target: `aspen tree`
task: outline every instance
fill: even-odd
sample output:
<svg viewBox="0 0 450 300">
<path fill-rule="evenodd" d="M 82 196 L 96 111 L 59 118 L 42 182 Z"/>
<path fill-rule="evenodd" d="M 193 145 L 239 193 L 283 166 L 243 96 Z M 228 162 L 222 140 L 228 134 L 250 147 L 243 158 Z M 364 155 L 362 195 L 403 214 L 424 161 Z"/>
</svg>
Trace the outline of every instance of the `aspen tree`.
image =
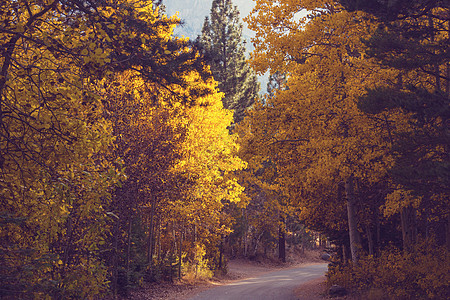
<svg viewBox="0 0 450 300">
<path fill-rule="evenodd" d="M 381 65 L 396 68 L 399 72 L 397 80 L 388 86 L 375 86 L 359 99 L 359 107 L 367 113 L 372 114 L 400 109 L 412 115 L 414 131 L 407 135 L 401 136 L 393 146 L 395 150 L 395 164 L 390 172 L 398 190 L 389 195 L 388 206 L 396 207 L 401 216 L 404 247 L 410 249 L 417 241 L 419 215 L 424 213 L 431 219 L 449 222 L 450 215 L 445 207 L 449 205 L 448 200 L 449 175 L 448 170 L 448 126 L 444 125 L 448 119 L 448 109 L 450 101 L 448 67 L 449 55 L 448 51 L 450 23 L 448 19 L 450 11 L 448 5 L 442 1 L 416 1 L 410 4 L 404 1 L 386 2 L 374 0 L 361 3 L 350 1 L 341 1 L 348 10 L 362 10 L 374 15 L 381 24 L 373 34 L 364 41 L 368 49 L 367 53 Z M 429 236 L 429 230 L 434 222 L 422 219 L 425 228 L 421 228 L 425 236 Z M 450 241 L 449 225 L 445 228 L 435 229 L 437 235 L 446 231 L 446 240 Z"/>
<path fill-rule="evenodd" d="M 111 123 L 104 115 L 104 102 L 98 90 L 101 79 L 114 73 L 132 69 L 146 82 L 157 83 L 162 90 L 171 85 L 187 87 L 184 74 L 196 70 L 203 80 L 211 76 L 190 44 L 183 40 L 171 39 L 161 33 L 175 26 L 180 20 L 164 17 L 146 1 L 32 1 L 0 1 L 0 51 L 0 198 L 2 227 L 0 232 L 2 291 L 15 297 L 57 298 L 94 297 L 108 291 L 108 271 L 102 256 L 110 247 L 117 249 L 116 245 L 107 243 L 116 215 L 110 209 L 111 191 L 125 179 L 123 160 L 112 152 L 115 139 Z M 189 83 L 190 94 L 179 95 L 178 102 L 191 103 L 200 95 L 211 93 L 211 89 Z"/>
<path fill-rule="evenodd" d="M 279 173 L 291 201 L 301 208 L 300 216 L 305 217 L 314 211 L 330 214 L 339 219 L 345 211 L 346 200 L 339 195 L 337 187 L 352 176 L 361 184 L 372 186 L 386 176 L 388 168 L 392 163 L 390 156 L 389 130 L 379 118 L 372 118 L 363 114 L 356 105 L 358 97 L 364 93 L 366 87 L 370 87 L 381 80 L 387 82 L 397 75 L 395 70 L 378 67 L 364 57 L 364 47 L 360 37 L 369 36 L 377 27 L 363 14 L 349 13 L 333 1 L 257 1 L 254 11 L 246 19 L 250 28 L 256 31 L 251 63 L 258 72 L 286 72 L 288 90 L 277 92 L 264 109 L 270 130 L 263 131 L 264 137 L 260 137 L 264 142 L 261 146 L 268 152 L 277 153 Z M 342 223 L 325 225 L 315 213 L 315 219 L 303 221 L 313 223 L 330 233 L 345 229 Z M 348 203 L 364 203 L 365 199 L 359 198 L 359 194 L 347 193 L 355 198 Z M 386 115 L 389 121 L 404 117 L 400 112 Z M 406 119 L 397 125 L 396 130 L 409 130 Z M 361 230 L 359 225 L 350 228 Z"/>
</svg>

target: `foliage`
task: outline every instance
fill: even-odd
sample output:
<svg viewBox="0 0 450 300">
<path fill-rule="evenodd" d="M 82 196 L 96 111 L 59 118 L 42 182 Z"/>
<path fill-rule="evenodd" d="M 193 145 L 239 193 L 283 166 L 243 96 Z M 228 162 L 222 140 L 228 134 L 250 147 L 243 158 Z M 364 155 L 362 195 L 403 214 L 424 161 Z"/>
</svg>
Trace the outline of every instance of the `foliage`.
<svg viewBox="0 0 450 300">
<path fill-rule="evenodd" d="M 360 40 L 375 27 L 363 14 L 350 14 L 335 4 L 321 1 L 297 1 L 294 6 L 285 1 L 272 4 L 266 1 L 258 1 L 254 10 L 247 20 L 251 28 L 257 31 L 254 41 L 256 47 L 252 55 L 252 64 L 261 74 L 270 69 L 271 73 L 282 72 L 287 78 L 286 89 L 279 89 L 263 106 L 256 106 L 250 114 L 249 126 L 245 129 L 249 146 L 257 151 L 261 161 L 270 160 L 276 167 L 279 187 L 290 206 L 295 207 L 302 221 L 307 223 L 309 227 L 340 239 L 339 244 L 348 242 L 341 237 L 347 231 L 345 194 L 343 183 L 351 176 L 357 177 L 358 185 L 370 188 L 386 177 L 387 169 L 391 164 L 388 123 L 404 116 L 398 113 L 386 114 L 372 118 L 360 113 L 355 102 L 367 87 L 379 82 L 381 75 L 386 80 L 395 75 L 391 70 L 378 68 L 364 57 L 364 46 Z M 301 10 L 310 10 L 312 14 L 306 14 L 301 17 L 294 15 Z M 391 130 L 408 131 L 408 126 L 398 127 Z M 376 215 L 377 207 L 370 212 Z"/>
<path fill-rule="evenodd" d="M 398 244 L 400 233 L 391 226 L 401 228 L 405 249 L 418 240 L 419 233 L 428 236 L 435 231 L 437 235 L 436 244 L 442 245 L 449 233 L 444 227 L 448 219 L 446 177 L 447 163 L 446 92 L 437 88 L 447 82 L 444 63 L 447 53 L 448 23 L 442 18 L 448 11 L 442 6 L 420 15 L 410 15 L 407 20 L 400 18 L 397 25 L 386 25 L 370 15 L 360 11 L 347 11 L 338 3 L 331 1 L 266 1 L 260 0 L 247 20 L 250 28 L 256 31 L 255 50 L 252 54 L 251 64 L 261 74 L 269 70 L 273 74 L 286 74 L 286 88 L 281 87 L 268 98 L 267 102 L 255 105 L 240 129 L 241 140 L 251 166 L 256 169 L 264 170 L 265 162 L 273 165 L 277 190 L 299 214 L 302 223 L 325 234 L 339 246 L 342 261 L 347 261 L 349 244 L 350 198 L 357 218 L 354 235 L 363 237 L 357 248 L 376 255 L 389 241 Z M 351 193 L 348 187 L 352 178 L 356 178 Z M 394 35 L 400 40 L 392 43 Z M 383 35 L 383 29 L 391 35 Z M 431 54 L 424 59 L 424 53 Z"/>
<path fill-rule="evenodd" d="M 180 109 L 174 109 L 166 104 L 169 100 L 174 104 L 181 105 L 178 99 L 167 98 L 166 93 L 159 92 L 156 84 L 145 82 L 137 72 L 124 72 L 101 83 L 104 88 L 102 97 L 107 102 L 105 116 L 114 123 L 113 130 L 116 137 L 114 155 L 121 157 L 126 167 L 127 180 L 119 187 L 114 190 L 113 197 L 110 209 L 118 217 L 114 222 L 116 227 L 110 237 L 110 243 L 117 245 L 109 249 L 106 258 L 113 274 L 112 281 L 113 289 L 126 290 L 127 286 L 139 285 L 146 274 L 146 270 L 151 264 L 151 268 L 167 263 L 163 262 L 153 263 L 150 258 L 148 236 L 154 234 L 145 229 L 155 224 L 147 224 L 148 220 L 156 218 L 158 208 L 166 205 L 169 199 L 176 196 L 175 191 L 177 182 L 185 179 L 170 172 L 180 156 L 176 148 L 184 141 L 186 129 L 175 120 L 180 114 Z M 118 270 L 123 270 L 125 281 L 119 283 Z M 148 278 L 160 277 L 154 269 Z"/>
<path fill-rule="evenodd" d="M 397 0 L 396 7 L 391 10 L 392 16 L 388 17 L 381 13 L 381 8 L 369 10 L 383 22 L 372 35 L 364 42 L 368 47 L 367 53 L 381 65 L 393 67 L 400 71 L 397 83 L 384 87 L 377 86 L 367 90 L 366 94 L 362 96 L 359 102 L 359 108 L 368 113 L 376 113 L 382 110 L 387 111 L 398 108 L 412 114 L 414 131 L 402 137 L 394 146 L 396 163 L 391 172 L 394 180 L 406 188 L 412 190 L 417 194 L 427 197 L 431 194 L 444 192 L 449 183 L 448 164 L 448 154 L 446 150 L 448 146 L 448 129 L 444 124 L 448 118 L 449 96 L 450 90 L 448 74 L 448 64 L 449 54 L 447 45 L 449 41 L 448 28 L 448 6 L 440 1 L 418 1 L 412 6 Z"/>
<path fill-rule="evenodd" d="M 242 38 L 242 26 L 239 16 L 239 12 L 236 6 L 233 6 L 231 0 L 214 0 L 212 3 L 210 18 L 206 17 L 202 30 L 202 34 L 200 38 L 200 42 L 203 47 L 206 61 L 210 66 L 214 78 L 219 84 L 219 90 L 224 93 L 223 103 L 225 108 L 234 110 L 234 123 L 238 123 L 244 118 L 246 109 L 250 107 L 254 102 L 259 89 L 255 73 L 246 62 L 245 53 L 245 43 Z"/>
<path fill-rule="evenodd" d="M 430 246 L 434 242 L 427 241 L 416 245 L 412 251 L 406 252 L 392 247 L 381 252 L 379 256 L 375 257 L 371 256 L 366 256 L 361 259 L 357 266 L 351 265 L 336 265 L 330 268 L 327 274 L 329 284 L 338 284 L 354 290 L 358 290 L 364 294 L 368 294 L 373 293 L 378 290 L 383 292 L 379 297 L 391 299 L 444 299 L 448 297 L 449 279 L 448 269 L 450 265 L 448 249 L 441 247 Z"/>
<path fill-rule="evenodd" d="M 392 155 L 394 163 L 389 170 L 389 175 L 394 184 L 386 205 L 387 210 L 399 212 L 402 219 L 403 244 L 407 249 L 414 241 L 418 228 L 416 218 L 425 224 L 428 229 L 433 224 L 448 222 L 448 188 L 450 175 L 448 165 L 448 124 L 450 98 L 449 57 L 448 45 L 449 39 L 448 4 L 442 1 L 416 1 L 412 4 L 401 1 L 386 3 L 379 1 L 369 1 L 368 6 L 354 1 L 342 1 L 350 9 L 360 9 L 371 13 L 380 23 L 375 32 L 363 42 L 367 47 L 366 53 L 380 66 L 395 68 L 398 73 L 396 80 L 385 86 L 377 84 L 359 97 L 358 107 L 367 114 L 374 114 L 399 110 L 409 114 L 411 118 L 410 125 L 412 130 L 401 134 L 393 132 L 396 139 L 392 141 Z M 443 244 L 445 238 L 449 243 L 448 230 L 442 230 L 436 243 Z M 412 197 L 415 201 L 407 201 Z"/>
<path fill-rule="evenodd" d="M 93 27 L 86 26 L 89 16 L 81 12 L 77 3 L 63 4 L 58 1 L 16 2 L 2 1 L 0 34 L 2 41 L 2 49 L 0 83 L 0 118 L 1 196 L 2 226 L 1 231 L 2 289 L 6 295 L 20 296 L 24 295 L 64 297 L 95 295 L 106 289 L 106 270 L 99 258 L 99 250 L 109 229 L 106 206 L 110 198 L 109 190 L 123 178 L 120 169 L 115 170 L 106 157 L 113 139 L 109 122 L 102 118 L 102 105 L 99 98 L 93 93 L 91 82 L 94 70 L 101 71 L 108 61 L 109 50 L 97 49 L 96 39 L 91 39 Z M 70 26 L 74 22 L 80 22 L 80 27 Z"/>
<path fill-rule="evenodd" d="M 107 117 L 115 123 L 113 127 L 116 137 L 116 155 L 122 157 L 126 166 L 127 181 L 115 191 L 111 208 L 119 218 L 117 223 L 120 233 L 112 233 L 111 244 L 117 239 L 117 249 L 112 249 L 108 258 L 112 273 L 123 270 L 126 280 L 121 283 L 116 274 L 111 278 L 117 289 L 126 291 L 133 284 L 140 284 L 143 280 L 171 280 L 177 276 L 179 264 L 188 265 L 198 259 L 194 250 L 199 247 L 203 249 L 201 261 L 209 268 L 215 268 L 218 248 L 221 238 L 229 234 L 231 218 L 223 212 L 224 203 L 239 202 L 242 189 L 233 177 L 233 172 L 244 167 L 245 163 L 236 156 L 237 145 L 227 128 L 232 120 L 232 112 L 223 109 L 221 100 L 222 94 L 215 90 L 216 83 L 210 79 L 203 82 L 198 72 L 193 71 L 183 80 L 188 83 L 187 88 L 171 85 L 169 90 L 161 90 L 157 84 L 146 82 L 137 72 L 124 72 L 102 83 L 104 87 L 103 97 L 108 103 Z M 183 100 L 187 97 L 194 98 L 192 91 L 200 84 L 206 90 L 214 91 L 207 96 L 196 97 L 192 105 L 186 105 Z M 133 238 L 138 230 L 144 230 L 147 237 L 141 237 L 139 246 Z M 131 279 L 138 275 L 139 280 Z M 137 219 L 144 222 L 136 224 Z"/>
<path fill-rule="evenodd" d="M 183 279 L 190 283 L 194 283 L 197 281 L 202 281 L 207 280 L 212 278 L 213 273 L 208 263 L 208 261 L 205 257 L 206 253 L 205 248 L 198 245 L 196 245 L 194 257 L 192 261 L 186 261 L 183 265 Z"/>
<path fill-rule="evenodd" d="M 183 204 L 179 199 L 173 200 L 174 208 L 171 212 L 184 224 L 184 228 L 189 228 L 191 234 L 188 249 L 194 249 L 198 246 L 205 246 L 205 255 L 211 264 L 218 266 L 219 246 L 223 238 L 231 232 L 230 228 L 232 219 L 225 209 L 232 203 L 240 203 L 243 188 L 238 182 L 234 173 L 247 165 L 237 156 L 238 146 L 235 136 L 229 134 L 228 128 L 232 121 L 232 112 L 223 108 L 221 98 L 223 94 L 217 93 L 209 97 L 201 99 L 198 106 L 187 109 L 184 121 L 187 125 L 187 137 L 180 148 L 182 157 L 172 170 L 178 174 L 186 174 L 190 183 L 183 188 Z M 195 254 L 190 250 L 188 254 L 188 258 Z"/>
<path fill-rule="evenodd" d="M 172 34 L 180 19 L 163 15 L 157 3 L 140 0 L 40 0 L 0 1 L 0 289 L 4 298 L 90 298 L 122 294 L 146 281 L 182 278 L 209 278 L 216 269 L 225 269 L 224 254 L 253 256 L 274 251 L 277 239 L 279 258 L 284 261 L 285 243 L 308 245 L 311 229 L 319 231 L 337 245 L 341 261 L 329 271 L 330 282 L 366 291 L 373 297 L 380 292 L 395 298 L 446 298 L 448 289 L 449 205 L 448 189 L 449 39 L 448 5 L 443 1 L 393 1 L 257 0 L 255 10 L 245 19 L 256 34 L 251 64 L 259 73 L 272 73 L 269 96 L 255 102 L 257 87 L 255 74 L 245 60 L 239 13 L 229 0 L 214 0 L 200 40 L 202 47 Z M 360 253 L 369 253 L 356 264 L 345 265 L 356 244 Z"/>
<path fill-rule="evenodd" d="M 180 122 L 175 122 L 181 110 L 195 103 L 197 99 L 215 93 L 211 79 L 208 69 L 190 43 L 183 39 L 171 38 L 172 30 L 180 19 L 164 17 L 152 3 L 142 1 L 2 1 L 1 6 L 1 28 L 2 45 L 0 89 L 1 244 L 1 287 L 5 296 L 15 297 L 58 298 L 94 297 L 110 290 L 116 292 L 117 282 L 122 280 L 124 285 L 140 283 L 142 279 L 142 251 L 146 252 L 136 215 L 137 204 L 148 203 L 149 192 L 166 194 L 176 190 L 174 182 L 181 179 L 168 170 L 180 156 L 177 149 L 183 138 L 183 131 L 175 128 Z M 159 190 L 150 189 L 163 180 L 169 182 Z M 163 174 L 158 174 L 160 163 L 166 163 Z M 136 195 L 135 183 L 141 184 Z"/>
</svg>

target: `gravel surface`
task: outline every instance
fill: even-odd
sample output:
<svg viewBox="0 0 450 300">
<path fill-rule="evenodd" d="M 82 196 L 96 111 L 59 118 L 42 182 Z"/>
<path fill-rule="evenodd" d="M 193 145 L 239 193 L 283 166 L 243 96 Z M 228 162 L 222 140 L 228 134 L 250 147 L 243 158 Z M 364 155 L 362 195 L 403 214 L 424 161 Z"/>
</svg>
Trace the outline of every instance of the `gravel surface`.
<svg viewBox="0 0 450 300">
<path fill-rule="evenodd" d="M 189 283 L 185 281 L 181 281 L 172 283 L 164 282 L 146 284 L 143 288 L 133 291 L 126 297 L 121 298 L 121 300 L 129 299 L 138 300 L 145 300 L 149 299 L 162 300 L 187 300 L 204 291 L 236 282 L 240 280 L 248 279 L 264 275 L 276 271 L 293 269 L 298 267 L 321 263 L 323 266 L 323 260 L 319 259 L 320 252 L 316 251 L 308 251 L 300 256 L 297 256 L 296 259 L 284 264 L 281 264 L 275 261 L 266 260 L 262 261 L 251 261 L 243 259 L 236 259 L 228 261 L 228 273 L 224 276 L 218 278 L 214 278 L 207 282 L 201 282 Z M 303 280 L 302 283 L 295 281 L 297 284 L 290 289 L 297 297 L 292 299 L 318 300 L 329 299 L 324 294 L 326 290 L 325 281 L 325 277 L 320 277 L 324 280 L 319 279 L 309 280 L 313 278 Z"/>
<path fill-rule="evenodd" d="M 295 294 L 298 300 L 321 300 L 325 299 L 326 291 L 327 287 L 326 284 L 326 280 L 325 276 L 321 276 L 321 277 L 314 279 L 302 284 L 295 290 Z"/>
<path fill-rule="evenodd" d="M 294 291 L 296 287 L 313 279 L 317 278 L 321 278 L 327 269 L 327 264 L 320 264 L 312 264 L 286 269 L 274 271 L 249 278 L 235 281 L 219 287 L 208 289 L 189 299 L 194 300 L 256 300 L 274 300 L 278 299 L 289 300 L 298 300 Z"/>
</svg>

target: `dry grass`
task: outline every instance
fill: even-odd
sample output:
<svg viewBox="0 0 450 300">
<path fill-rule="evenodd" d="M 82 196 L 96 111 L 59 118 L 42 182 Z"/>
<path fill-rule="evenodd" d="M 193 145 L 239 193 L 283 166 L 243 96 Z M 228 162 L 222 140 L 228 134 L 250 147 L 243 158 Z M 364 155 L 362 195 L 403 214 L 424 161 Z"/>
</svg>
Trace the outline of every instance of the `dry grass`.
<svg viewBox="0 0 450 300">
<path fill-rule="evenodd" d="M 323 277 L 309 281 L 305 283 L 300 286 L 295 290 L 295 294 L 298 300 L 326 300 L 330 299 L 337 300 L 367 300 L 371 299 L 375 300 L 375 299 L 379 300 L 383 298 L 367 298 L 367 295 L 363 297 L 356 295 L 350 294 L 345 296 L 339 297 L 330 297 L 328 294 L 328 287 L 326 282 L 326 278 L 324 275 Z"/>
</svg>

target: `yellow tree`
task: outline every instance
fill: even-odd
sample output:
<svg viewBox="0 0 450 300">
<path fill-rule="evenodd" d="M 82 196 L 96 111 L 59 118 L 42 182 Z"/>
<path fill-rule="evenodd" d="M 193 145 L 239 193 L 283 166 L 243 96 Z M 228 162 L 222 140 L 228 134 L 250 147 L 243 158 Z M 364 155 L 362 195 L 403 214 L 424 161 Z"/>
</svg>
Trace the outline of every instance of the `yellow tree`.
<svg viewBox="0 0 450 300">
<path fill-rule="evenodd" d="M 443 1 L 416 1 L 412 4 L 401 1 L 394 3 L 386 3 L 375 0 L 362 4 L 351 1 L 340 1 L 349 9 L 361 9 L 373 15 L 381 22 L 376 32 L 364 43 L 368 46 L 368 55 L 375 58 L 377 63 L 397 69 L 399 73 L 396 83 L 388 86 L 379 86 L 369 89 L 359 102 L 360 108 L 367 113 L 378 113 L 384 110 L 397 109 L 412 113 L 412 124 L 414 131 L 409 135 L 404 135 L 394 145 L 396 162 L 391 171 L 393 181 L 397 184 L 386 206 L 392 212 L 400 213 L 402 224 L 403 244 L 406 249 L 414 245 L 417 241 L 419 231 L 425 235 L 436 234 L 438 244 L 442 244 L 445 239 L 450 247 L 450 233 L 443 224 L 449 222 L 448 200 L 448 163 L 448 127 L 446 123 L 450 98 L 450 70 L 448 50 L 449 36 L 449 7 Z"/>
<path fill-rule="evenodd" d="M 242 223 L 241 236 L 242 251 L 245 256 L 249 255 L 249 247 L 252 251 L 251 255 L 256 255 L 259 240 L 264 236 L 267 237 L 266 243 L 270 243 L 271 237 L 274 238 L 278 237 L 278 253 L 279 257 L 283 262 L 285 259 L 284 242 L 284 221 L 289 212 L 288 202 L 282 200 L 285 198 L 281 191 L 282 182 L 280 181 L 279 170 L 276 163 L 276 154 L 267 152 L 267 145 L 271 143 L 270 138 L 273 135 L 276 128 L 272 126 L 273 121 L 268 113 L 271 108 L 258 101 L 248 113 L 248 115 L 244 120 L 237 128 L 236 132 L 239 137 L 239 143 L 241 146 L 239 153 L 240 157 L 248 163 L 247 168 L 239 173 L 241 181 L 246 188 L 246 193 L 249 199 L 247 206 L 242 209 Z M 264 252 L 266 252 L 274 245 L 264 245 Z"/>
<path fill-rule="evenodd" d="M 117 137 L 115 155 L 123 158 L 127 179 L 120 188 L 116 188 L 112 209 L 119 219 L 116 223 L 120 228 L 111 241 L 118 246 L 110 251 L 111 265 L 118 264 L 118 260 L 124 262 L 113 268 L 113 283 L 116 287 L 117 272 L 125 269 L 129 280 L 145 274 L 132 274 L 135 266 L 145 271 L 146 267 L 138 264 L 146 264 L 151 277 L 158 279 L 158 269 L 178 258 L 178 265 L 181 269 L 181 258 L 185 256 L 188 263 L 209 262 L 210 267 L 217 267 L 221 261 L 217 250 L 223 237 L 230 232 L 231 219 L 223 214 L 224 204 L 231 202 L 238 202 L 242 189 L 233 176 L 234 171 L 242 168 L 245 164 L 236 156 L 237 148 L 236 141 L 227 128 L 232 123 L 232 112 L 224 109 L 221 100 L 222 94 L 216 90 L 216 84 L 211 78 L 204 81 L 198 72 L 193 71 L 185 77 L 186 87 L 172 85 L 162 90 L 157 83 L 145 82 L 139 72 L 127 72 L 115 76 L 114 80 L 105 80 L 99 85 L 103 92 L 103 97 L 107 102 L 107 118 L 113 122 L 114 133 Z M 139 219 L 146 222 L 147 241 L 133 241 L 136 231 L 131 229 L 139 223 Z M 211 90 L 210 95 L 197 97 L 195 91 L 200 83 L 202 90 Z M 132 255 L 130 251 L 136 253 L 146 253 L 147 263 L 142 262 L 142 255 Z M 173 270 L 161 270 L 165 276 L 173 276 Z M 184 105 L 185 98 L 192 98 L 191 105 Z M 142 248 L 136 248 L 139 243 Z"/>
<path fill-rule="evenodd" d="M 204 248 L 211 265 L 217 267 L 222 267 L 221 251 L 217 258 L 217 251 L 220 246 L 222 239 L 230 233 L 231 219 L 224 212 L 224 207 L 231 203 L 238 203 L 243 189 L 237 182 L 234 172 L 245 167 L 245 163 L 237 156 L 238 146 L 236 142 L 236 136 L 230 134 L 228 128 L 233 121 L 233 111 L 224 109 L 221 99 L 224 94 L 217 92 L 209 96 L 200 98 L 197 106 L 192 107 L 187 110 L 182 122 L 186 124 L 186 139 L 180 146 L 179 150 L 182 158 L 174 168 L 174 173 L 183 174 L 187 179 L 187 183 L 181 202 L 175 200 L 175 215 L 179 215 L 182 221 L 190 232 L 190 247 L 185 250 L 191 258 L 196 255 L 187 249 Z M 205 84 L 211 88 L 216 88 L 216 82 L 208 82 Z M 191 78 L 195 79 L 198 75 L 193 73 Z"/>
<path fill-rule="evenodd" d="M 154 234 L 155 220 L 160 208 L 165 205 L 170 194 L 177 189 L 172 185 L 174 181 L 179 180 L 170 170 L 180 156 L 176 150 L 178 146 L 184 139 L 185 128 L 175 121 L 180 117 L 183 108 L 179 102 L 183 95 L 177 94 L 180 99 L 171 101 L 179 108 L 167 105 L 167 93 L 161 93 L 157 84 L 145 82 L 138 72 L 132 71 L 126 71 L 104 80 L 99 85 L 100 92 L 105 102 L 105 118 L 113 123 L 113 132 L 116 138 L 114 142 L 115 146 L 112 157 L 121 157 L 127 178 L 120 187 L 115 187 L 112 202 L 109 208 L 117 217 L 114 221 L 114 230 L 109 241 L 113 247 L 108 248 L 105 257 L 111 269 L 112 275 L 112 287 L 114 292 L 125 292 L 127 285 L 134 281 L 139 281 L 138 277 L 143 277 L 146 266 L 150 263 L 154 248 Z M 147 231 L 147 238 L 137 233 Z M 120 284 L 118 284 L 119 272 L 123 276 Z M 135 273 L 133 269 L 142 269 L 141 274 Z M 149 221 L 143 229 L 140 224 L 145 221 Z"/>
<path fill-rule="evenodd" d="M 186 41 L 169 39 L 164 33 L 179 21 L 162 16 L 146 1 L 24 1 L 0 1 L 0 33 L 2 54 L 0 58 L 0 207 L 2 224 L 1 233 L 1 289 L 14 297 L 42 297 L 47 296 L 68 298 L 93 296 L 107 289 L 107 270 L 103 264 L 101 254 L 105 247 L 105 236 L 110 230 L 108 221 L 113 215 L 108 209 L 112 187 L 123 177 L 120 159 L 111 164 L 117 157 L 110 155 L 114 140 L 111 124 L 103 115 L 103 103 L 95 88 L 101 78 L 115 71 L 134 69 L 147 81 L 154 81 L 162 90 L 169 85 L 184 86 L 183 73 L 195 69 L 202 75 L 209 76 L 195 51 L 182 51 L 189 46 Z M 193 85 L 191 89 L 193 94 L 200 95 L 211 92 Z M 179 100 L 188 103 L 192 98 L 186 97 Z"/>
<path fill-rule="evenodd" d="M 198 204 L 221 197 L 219 192 L 224 189 L 233 194 L 232 180 L 222 183 L 223 187 L 208 186 L 204 177 L 218 185 L 218 179 L 204 171 L 192 169 L 181 170 L 179 160 L 189 153 L 189 165 L 196 162 L 201 165 L 208 164 L 208 170 L 212 171 L 211 160 L 224 161 L 222 165 L 216 166 L 225 172 L 229 172 L 226 160 L 237 168 L 240 162 L 232 156 L 233 139 L 226 141 L 220 126 L 231 120 L 225 110 L 217 108 L 217 99 L 222 97 L 216 90 L 209 71 L 193 48 L 187 47 L 186 39 L 179 39 L 172 36 L 174 26 L 160 26 L 159 15 L 155 11 L 153 18 L 149 18 L 159 29 L 154 35 L 147 38 L 168 43 L 163 53 L 171 58 L 173 62 L 159 61 L 165 57 L 155 58 L 157 62 L 165 65 L 172 80 L 158 81 L 148 76 L 145 65 L 137 67 L 134 71 L 117 74 L 100 82 L 98 88 L 106 104 L 107 110 L 105 116 L 114 123 L 113 129 L 117 147 L 114 155 L 123 158 L 128 179 L 121 187 L 116 189 L 112 209 L 119 218 L 116 222 L 120 228 L 112 239 L 116 249 L 110 249 L 113 274 L 113 286 L 116 291 L 118 274 L 124 268 L 129 280 L 134 264 L 139 264 L 139 255 L 130 256 L 134 248 L 132 226 L 142 220 L 147 221 L 146 234 L 146 249 L 135 249 L 137 253 L 146 253 L 146 263 L 150 277 L 156 276 L 155 268 L 162 267 L 181 251 L 179 237 L 189 222 L 194 223 L 199 220 L 190 218 L 188 213 L 189 199 L 196 199 L 197 207 L 208 207 L 216 213 L 204 213 L 202 217 L 209 215 L 217 220 L 217 204 Z M 209 133 L 217 135 L 216 148 L 203 149 L 197 141 L 197 147 L 191 145 L 193 137 L 206 142 Z M 205 180 L 201 184 L 205 193 L 204 197 L 192 196 L 188 193 L 198 180 Z M 214 114 L 207 120 L 199 119 L 192 116 L 198 107 L 205 115 Z M 205 239 L 216 236 L 217 224 L 213 223 L 208 225 L 210 232 Z M 143 43 L 143 47 L 149 51 L 154 47 L 153 43 Z M 120 238 L 119 230 L 128 238 Z M 171 17 L 173 25 L 179 18 Z M 135 265 L 137 269 L 145 270 L 145 267 Z M 172 271 L 167 269 L 167 275 L 172 276 Z M 219 151 L 226 152 L 221 159 Z M 201 158 L 208 155 L 215 155 L 211 158 Z M 163 21 L 167 21 L 166 16 L 160 16 Z M 178 69 L 171 70 L 171 64 Z M 177 66 L 177 62 L 186 64 Z M 196 228 L 203 228 L 201 223 Z M 217 117 L 217 121 L 210 120 Z M 136 274 L 142 278 L 143 274 Z"/>
<path fill-rule="evenodd" d="M 119 173 L 114 170 L 105 156 L 113 139 L 109 122 L 102 118 L 100 100 L 91 92 L 86 59 L 101 66 L 106 63 L 107 52 L 96 52 L 89 56 L 89 36 L 79 33 L 87 29 L 71 28 L 63 23 L 77 20 L 83 22 L 81 16 L 62 14 L 63 5 L 57 1 L 21 2 L 4 1 L 1 5 L 1 23 L 0 34 L 4 51 L 1 58 L 0 99 L 1 203 L 2 290 L 7 295 L 11 293 L 13 297 L 50 295 L 54 297 L 95 294 L 106 288 L 106 274 L 99 257 L 98 245 L 102 243 L 108 229 L 106 212 L 103 207 L 109 197 L 109 188 L 119 180 Z M 82 53 L 81 57 L 75 56 L 78 51 Z M 78 36 L 70 41 L 69 36 Z"/>
<path fill-rule="evenodd" d="M 334 230 L 341 231 L 344 227 L 341 221 L 334 226 L 320 217 L 320 213 L 336 215 L 330 220 L 343 218 L 347 213 L 352 259 L 356 262 L 360 230 L 367 230 L 366 238 L 371 239 L 370 225 L 364 229 L 356 219 L 356 205 L 365 199 L 357 198 L 360 187 L 372 187 L 387 176 L 387 169 L 391 164 L 389 153 L 391 144 L 390 135 L 393 130 L 409 130 L 405 118 L 397 112 L 368 117 L 357 109 L 357 99 L 369 87 L 381 82 L 386 84 L 396 76 L 395 71 L 378 67 L 364 57 L 364 47 L 360 39 L 374 30 L 374 24 L 363 13 L 349 13 L 333 1 L 263 1 L 257 1 L 254 11 L 247 19 L 250 28 L 256 31 L 255 50 L 252 54 L 252 64 L 261 73 L 269 70 L 273 73 L 277 71 L 287 74 L 287 89 L 279 92 L 266 104 L 265 115 L 271 129 L 261 133 L 258 137 L 260 145 L 274 160 L 290 201 L 301 208 L 300 217 L 321 226 L 331 234 Z M 391 123 L 394 119 L 401 120 L 394 129 Z M 376 214 L 377 208 L 371 213 Z"/>
</svg>

